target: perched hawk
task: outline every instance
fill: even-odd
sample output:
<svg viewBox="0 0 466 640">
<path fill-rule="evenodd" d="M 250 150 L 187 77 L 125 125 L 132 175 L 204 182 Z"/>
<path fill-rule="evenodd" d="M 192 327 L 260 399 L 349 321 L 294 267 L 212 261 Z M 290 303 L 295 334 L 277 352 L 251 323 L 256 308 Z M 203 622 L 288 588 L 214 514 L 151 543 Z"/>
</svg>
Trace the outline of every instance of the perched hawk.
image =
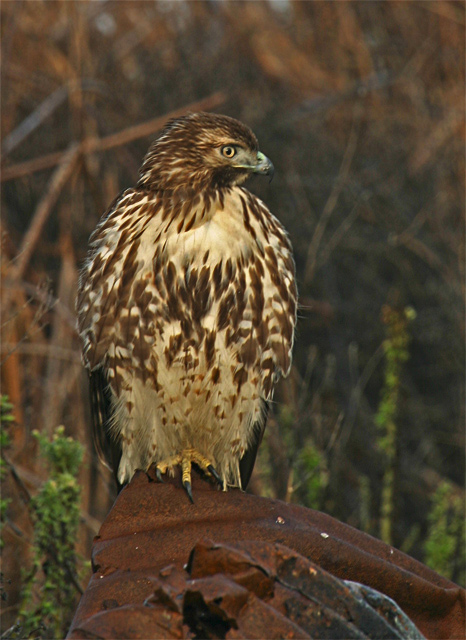
<svg viewBox="0 0 466 640">
<path fill-rule="evenodd" d="M 296 315 L 297 292 L 291 246 L 284 228 L 259 199 L 240 186 L 250 174 L 272 175 L 274 165 L 258 149 L 258 142 L 251 130 L 237 120 L 221 115 L 195 113 L 170 121 L 145 156 L 136 188 L 127 189 L 114 201 L 91 236 L 88 259 L 81 274 L 77 304 L 79 330 L 82 341 L 84 362 L 89 372 L 95 439 L 99 454 L 113 468 L 119 486 L 129 482 L 137 468 L 146 470 L 155 462 L 158 476 L 181 465 L 183 483 L 191 499 L 191 463 L 213 476 L 224 486 L 247 487 L 265 425 L 267 405 L 279 376 L 289 373 Z"/>
</svg>

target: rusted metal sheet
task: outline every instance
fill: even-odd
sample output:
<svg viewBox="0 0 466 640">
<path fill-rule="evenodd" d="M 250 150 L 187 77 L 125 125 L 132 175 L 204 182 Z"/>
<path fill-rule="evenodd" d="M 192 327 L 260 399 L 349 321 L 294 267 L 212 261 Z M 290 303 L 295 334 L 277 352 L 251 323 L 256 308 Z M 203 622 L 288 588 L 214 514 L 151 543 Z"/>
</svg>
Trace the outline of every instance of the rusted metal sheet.
<svg viewBox="0 0 466 640">
<path fill-rule="evenodd" d="M 400 611 L 392 611 L 390 603 L 384 595 L 377 600 L 378 592 L 370 591 L 379 608 L 377 612 L 358 590 L 356 590 L 297 553 L 282 545 L 250 541 L 228 545 L 219 545 L 203 542 L 197 543 L 187 568 L 191 576 L 217 573 L 220 566 L 223 574 L 233 574 L 235 580 L 272 604 L 295 623 L 300 625 L 314 637 L 345 638 L 375 637 L 379 639 L 402 637 L 416 638 L 414 625 L 409 626 L 410 635 L 403 636 L 404 626 L 396 624 L 395 617 L 400 617 Z M 256 572 L 262 573 L 270 583 L 266 592 L 257 580 Z M 380 605 L 385 602 L 385 608 Z M 422 637 L 418 631 L 417 637 Z"/>
<path fill-rule="evenodd" d="M 128 487 L 122 491 L 94 543 L 93 556 L 94 574 L 78 608 L 68 638 L 265 638 L 343 638 L 415 638 L 417 631 L 394 603 L 373 591 L 377 590 L 393 599 L 428 638 L 464 638 L 464 590 L 402 553 L 373 538 L 316 511 L 235 491 L 221 492 L 193 475 L 194 506 L 190 503 L 176 478 L 163 484 L 150 481 L 146 474 L 138 473 Z M 368 589 L 343 580 L 366 584 Z"/>
</svg>

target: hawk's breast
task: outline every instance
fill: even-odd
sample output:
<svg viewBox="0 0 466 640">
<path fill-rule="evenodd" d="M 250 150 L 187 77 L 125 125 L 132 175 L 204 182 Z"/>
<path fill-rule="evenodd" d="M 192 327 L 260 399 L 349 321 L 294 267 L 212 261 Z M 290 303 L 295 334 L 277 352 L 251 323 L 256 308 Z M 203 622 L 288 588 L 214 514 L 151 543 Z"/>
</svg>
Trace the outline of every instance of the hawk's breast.
<svg viewBox="0 0 466 640">
<path fill-rule="evenodd" d="M 114 296 L 112 313 L 105 313 L 105 301 L 102 297 L 99 314 L 92 313 L 93 305 L 89 303 L 88 342 L 86 356 L 94 364 L 100 358 L 105 364 L 115 403 L 114 432 L 129 445 L 124 448 L 119 472 L 120 482 L 129 479 L 136 468 L 144 468 L 185 448 L 194 447 L 210 459 L 227 482 L 239 485 L 239 460 L 250 443 L 255 423 L 261 419 L 262 400 L 270 399 L 276 377 L 289 369 L 296 309 L 296 294 L 290 246 L 283 228 L 259 200 L 243 189 L 237 187 L 227 190 L 207 203 L 199 199 L 191 208 L 184 204 L 178 210 L 156 202 L 151 206 L 136 208 L 125 230 L 110 221 L 95 254 L 114 262 L 114 270 L 102 268 L 100 274 L 102 289 Z"/>
</svg>

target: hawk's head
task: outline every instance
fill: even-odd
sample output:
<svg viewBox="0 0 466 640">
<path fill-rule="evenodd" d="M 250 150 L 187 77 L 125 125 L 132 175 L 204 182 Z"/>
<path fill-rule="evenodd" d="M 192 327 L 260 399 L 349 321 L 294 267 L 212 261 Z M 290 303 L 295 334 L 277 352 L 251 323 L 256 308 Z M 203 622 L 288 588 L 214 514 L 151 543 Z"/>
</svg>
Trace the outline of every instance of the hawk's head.
<svg viewBox="0 0 466 640">
<path fill-rule="evenodd" d="M 258 150 L 258 142 L 252 131 L 238 120 L 226 116 L 201 112 L 191 114 L 169 121 L 159 137 L 151 146 L 141 167 L 139 186 L 159 190 L 173 189 L 181 186 L 195 188 L 216 188 L 240 184 L 252 173 L 267 175 L 273 175 L 273 166 L 270 160 Z"/>
</svg>

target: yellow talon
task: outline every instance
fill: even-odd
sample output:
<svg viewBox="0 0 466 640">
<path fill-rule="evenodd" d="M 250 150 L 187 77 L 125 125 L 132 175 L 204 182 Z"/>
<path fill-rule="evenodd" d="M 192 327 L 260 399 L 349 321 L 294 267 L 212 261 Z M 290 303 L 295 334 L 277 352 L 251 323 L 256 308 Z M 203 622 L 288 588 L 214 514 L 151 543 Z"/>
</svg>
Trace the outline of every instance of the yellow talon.
<svg viewBox="0 0 466 640">
<path fill-rule="evenodd" d="M 172 469 L 182 463 L 182 457 L 179 453 L 178 455 L 173 456 L 162 461 L 156 464 L 156 468 L 163 476 L 167 471 Z"/>
<path fill-rule="evenodd" d="M 190 448 L 182 451 L 181 453 L 161 461 L 156 464 L 156 470 L 157 478 L 161 480 L 163 474 L 177 466 L 181 466 L 182 476 L 182 483 L 191 501 L 193 502 L 191 486 L 191 467 L 194 462 L 202 471 L 216 479 L 219 484 L 223 487 L 223 481 L 215 469 L 212 463 L 209 459 L 194 448 Z"/>
<path fill-rule="evenodd" d="M 182 475 L 182 481 L 185 486 L 186 481 L 187 482 L 191 483 L 191 459 L 188 457 L 184 457 L 183 455 L 187 452 L 183 452 L 182 457 L 181 461 Z"/>
</svg>

